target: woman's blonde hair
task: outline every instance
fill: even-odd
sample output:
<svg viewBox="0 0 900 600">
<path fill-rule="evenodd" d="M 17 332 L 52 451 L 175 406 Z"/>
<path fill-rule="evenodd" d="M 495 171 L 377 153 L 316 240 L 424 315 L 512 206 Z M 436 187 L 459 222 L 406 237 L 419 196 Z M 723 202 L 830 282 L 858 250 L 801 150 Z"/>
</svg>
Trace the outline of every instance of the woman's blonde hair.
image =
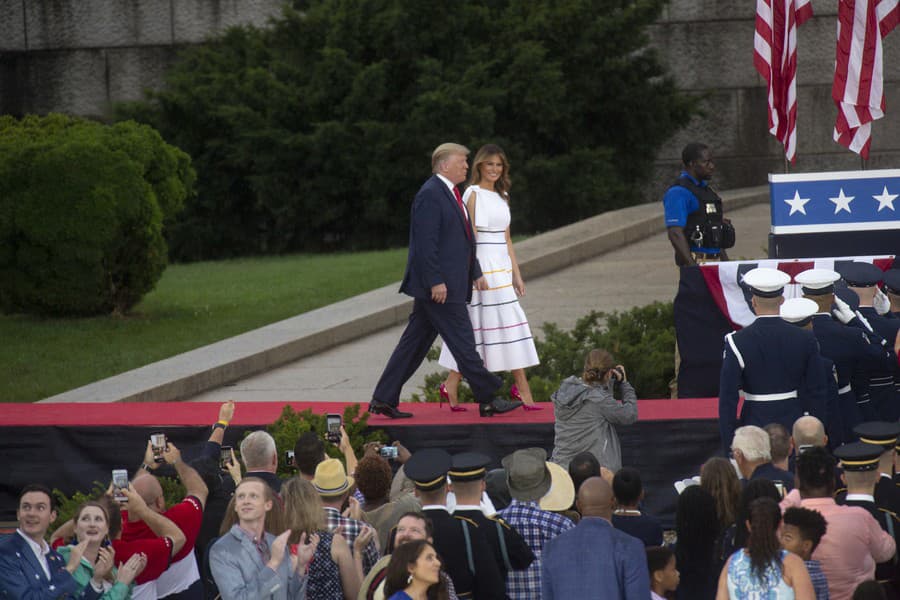
<svg viewBox="0 0 900 600">
<path fill-rule="evenodd" d="M 282 492 L 285 504 L 285 523 L 287 528 L 291 530 L 290 543 L 299 543 L 300 534 L 304 532 L 308 535 L 326 529 L 325 513 L 318 493 L 310 482 L 297 476 L 283 483 Z"/>
<path fill-rule="evenodd" d="M 247 483 L 254 482 L 261 483 L 264 490 L 264 497 L 267 502 L 272 502 L 272 507 L 266 514 L 264 524 L 265 531 L 277 536 L 285 530 L 284 521 L 283 502 L 263 479 L 256 477 L 244 477 L 235 489 L 235 493 L 240 486 Z M 235 495 L 232 495 L 225 512 L 219 531 L 220 536 L 228 532 L 234 525 L 238 523 L 238 519 L 235 508 Z"/>
<path fill-rule="evenodd" d="M 593 349 L 587 355 L 585 359 L 582 380 L 586 383 L 598 383 L 602 382 L 607 373 L 614 367 L 614 361 L 612 355 L 607 351 L 603 349 Z"/>
<path fill-rule="evenodd" d="M 509 175 L 510 163 L 504 151 L 498 146 L 494 144 L 486 144 L 479 149 L 474 157 L 470 177 L 469 185 L 478 185 L 482 179 L 482 175 L 480 169 L 481 165 L 493 156 L 498 156 L 503 166 L 502 175 L 494 185 L 495 191 L 502 197 L 508 201 L 511 182 Z"/>
</svg>

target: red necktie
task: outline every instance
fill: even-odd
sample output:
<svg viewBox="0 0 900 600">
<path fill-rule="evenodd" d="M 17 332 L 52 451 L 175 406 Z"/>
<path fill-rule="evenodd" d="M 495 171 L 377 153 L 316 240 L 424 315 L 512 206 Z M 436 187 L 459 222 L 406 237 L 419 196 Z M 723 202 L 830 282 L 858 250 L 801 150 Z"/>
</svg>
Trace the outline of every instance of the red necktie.
<svg viewBox="0 0 900 600">
<path fill-rule="evenodd" d="M 459 207 L 462 212 L 464 217 L 465 227 L 467 238 L 471 239 L 471 233 L 468 221 L 468 216 L 465 208 L 463 204 L 461 194 L 457 187 L 453 186 L 453 191 Z"/>
</svg>

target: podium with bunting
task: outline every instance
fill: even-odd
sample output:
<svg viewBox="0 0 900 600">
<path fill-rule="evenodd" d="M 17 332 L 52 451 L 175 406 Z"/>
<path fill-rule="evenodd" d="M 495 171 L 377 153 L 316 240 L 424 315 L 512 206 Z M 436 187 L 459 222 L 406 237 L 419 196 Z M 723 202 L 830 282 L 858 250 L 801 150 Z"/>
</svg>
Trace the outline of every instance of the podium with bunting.
<svg viewBox="0 0 900 600">
<path fill-rule="evenodd" d="M 895 254 L 900 247 L 900 169 L 851 171 L 769 175 L 771 218 L 768 252 L 770 258 L 789 258 Z"/>
</svg>

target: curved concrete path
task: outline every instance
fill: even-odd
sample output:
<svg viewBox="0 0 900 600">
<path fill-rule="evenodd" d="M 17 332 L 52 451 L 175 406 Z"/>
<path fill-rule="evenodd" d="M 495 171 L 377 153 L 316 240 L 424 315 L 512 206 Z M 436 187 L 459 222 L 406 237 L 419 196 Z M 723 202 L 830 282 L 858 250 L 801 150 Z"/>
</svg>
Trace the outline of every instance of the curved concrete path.
<svg viewBox="0 0 900 600">
<path fill-rule="evenodd" d="M 676 293 L 678 277 L 673 260 L 673 254 L 665 232 L 639 235 L 637 241 L 587 260 L 526 281 L 526 297 L 521 300 L 535 334 L 540 336 L 540 324 L 553 321 L 563 328 L 571 328 L 577 319 L 592 310 L 619 311 L 657 301 L 671 301 Z M 191 397 L 192 401 L 224 401 L 230 398 L 240 402 L 265 401 L 343 401 L 368 402 L 376 382 L 404 327 L 398 325 L 318 353 L 264 373 Z M 733 259 L 766 258 L 770 217 L 765 188 L 756 188 L 755 204 L 727 212 L 737 230 L 738 244 L 729 253 Z M 420 391 L 426 375 L 442 369 L 437 363 L 425 361 L 403 389 L 402 399 Z"/>
</svg>

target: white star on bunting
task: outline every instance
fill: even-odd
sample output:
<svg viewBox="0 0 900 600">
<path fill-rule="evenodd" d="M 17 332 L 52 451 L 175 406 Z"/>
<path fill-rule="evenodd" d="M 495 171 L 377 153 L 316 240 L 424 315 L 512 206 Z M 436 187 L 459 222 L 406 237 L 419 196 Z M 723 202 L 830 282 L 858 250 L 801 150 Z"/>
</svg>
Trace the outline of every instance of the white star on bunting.
<svg viewBox="0 0 900 600">
<path fill-rule="evenodd" d="M 796 190 L 793 199 L 785 199 L 784 202 L 788 204 L 791 208 L 789 216 L 793 215 L 795 212 L 799 212 L 805 215 L 807 214 L 805 210 L 805 204 L 809 202 L 811 198 L 801 198 L 799 194 L 799 190 Z"/>
<path fill-rule="evenodd" d="M 889 208 L 894 211 L 893 201 L 898 197 L 898 194 L 890 194 L 885 186 L 884 186 L 882 194 L 878 195 L 871 196 L 880 203 L 877 210 L 879 212 L 885 208 Z"/>
<path fill-rule="evenodd" d="M 836 214 L 842 210 L 844 210 L 849 213 L 851 213 L 850 204 L 854 199 L 854 196 L 845 196 L 842 187 L 839 192 L 839 196 L 830 198 L 828 199 L 835 204 L 835 209 L 834 214 Z"/>
</svg>

